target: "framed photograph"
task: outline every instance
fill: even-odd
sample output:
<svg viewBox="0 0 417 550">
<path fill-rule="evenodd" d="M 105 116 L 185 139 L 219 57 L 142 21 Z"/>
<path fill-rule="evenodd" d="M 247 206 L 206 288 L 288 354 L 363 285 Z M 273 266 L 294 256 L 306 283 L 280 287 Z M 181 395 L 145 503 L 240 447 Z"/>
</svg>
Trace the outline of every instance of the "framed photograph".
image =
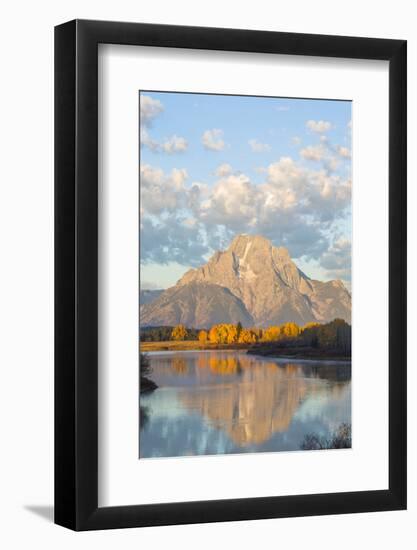
<svg viewBox="0 0 417 550">
<path fill-rule="evenodd" d="M 406 41 L 396 40 L 76 20 L 55 28 L 55 236 L 56 280 L 55 371 L 55 522 L 75 530 L 84 530 L 406 509 Z"/>
</svg>

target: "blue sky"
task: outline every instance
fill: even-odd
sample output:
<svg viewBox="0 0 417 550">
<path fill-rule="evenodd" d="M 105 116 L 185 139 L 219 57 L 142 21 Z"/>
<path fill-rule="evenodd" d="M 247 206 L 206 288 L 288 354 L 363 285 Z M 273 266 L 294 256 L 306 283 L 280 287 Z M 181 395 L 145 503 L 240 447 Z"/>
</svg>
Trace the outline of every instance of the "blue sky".
<svg viewBox="0 0 417 550">
<path fill-rule="evenodd" d="M 340 277 L 349 287 L 350 276 L 351 216 L 350 208 L 351 180 L 351 102 L 343 101 L 172 93 L 140 92 L 141 148 L 140 152 L 141 190 L 141 288 L 165 288 L 174 284 L 184 272 L 205 262 L 216 249 L 224 249 L 236 233 L 262 234 L 279 246 L 286 246 L 299 267 L 309 276 L 323 280 Z"/>
</svg>

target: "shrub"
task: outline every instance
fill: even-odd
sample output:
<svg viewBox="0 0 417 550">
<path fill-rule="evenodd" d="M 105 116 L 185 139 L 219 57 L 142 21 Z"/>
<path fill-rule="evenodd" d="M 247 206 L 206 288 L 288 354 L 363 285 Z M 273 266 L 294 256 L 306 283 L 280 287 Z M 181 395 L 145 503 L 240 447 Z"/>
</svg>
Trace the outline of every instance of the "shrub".
<svg viewBox="0 0 417 550">
<path fill-rule="evenodd" d="M 351 425 L 343 422 L 337 429 L 336 431 L 331 434 L 330 438 L 326 438 L 316 433 L 312 433 L 306 434 L 300 446 L 301 450 L 317 450 L 330 449 L 351 448 L 352 443 L 351 436 Z"/>
<path fill-rule="evenodd" d="M 151 368 L 149 358 L 147 354 L 140 353 L 140 375 L 142 376 L 146 376 L 150 375 L 152 369 Z"/>
</svg>

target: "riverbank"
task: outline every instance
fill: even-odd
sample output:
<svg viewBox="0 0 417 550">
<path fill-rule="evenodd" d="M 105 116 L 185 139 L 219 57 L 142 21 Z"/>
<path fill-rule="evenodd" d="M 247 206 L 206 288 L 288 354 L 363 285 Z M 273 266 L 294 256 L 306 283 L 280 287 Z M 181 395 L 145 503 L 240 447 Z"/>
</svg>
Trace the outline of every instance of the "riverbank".
<svg viewBox="0 0 417 550">
<path fill-rule="evenodd" d="M 334 349 L 322 349 L 307 347 L 296 347 L 277 345 L 277 342 L 250 344 L 222 344 L 196 341 L 173 341 L 151 342 L 140 342 L 140 352 L 143 353 L 163 351 L 213 351 L 217 350 L 232 351 L 245 351 L 249 354 L 257 355 L 265 357 L 299 360 L 314 360 L 337 361 L 347 362 L 351 360 L 351 356 L 348 356 L 344 353 Z"/>
<path fill-rule="evenodd" d="M 141 375 L 140 380 L 140 394 L 153 391 L 158 388 L 158 385 L 152 380 L 147 377 Z"/>
<path fill-rule="evenodd" d="M 351 361 L 351 356 L 337 349 L 323 349 L 308 347 L 302 347 L 280 346 L 275 343 L 263 343 L 252 345 L 246 353 L 266 357 L 299 360 L 336 361 L 347 362 Z"/>
<path fill-rule="evenodd" d="M 171 351 L 216 350 L 246 350 L 250 348 L 250 344 L 240 344 L 236 343 L 230 344 L 205 343 L 195 340 L 197 341 L 173 341 L 151 342 L 140 342 L 140 349 L 141 353 L 144 353 L 158 351 Z"/>
</svg>

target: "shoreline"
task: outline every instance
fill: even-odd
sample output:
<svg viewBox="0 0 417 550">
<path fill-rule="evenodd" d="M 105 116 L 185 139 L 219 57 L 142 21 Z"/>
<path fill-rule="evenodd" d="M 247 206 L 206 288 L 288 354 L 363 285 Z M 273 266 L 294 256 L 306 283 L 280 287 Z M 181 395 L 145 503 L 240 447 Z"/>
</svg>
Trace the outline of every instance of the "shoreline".
<svg viewBox="0 0 417 550">
<path fill-rule="evenodd" d="M 278 348 L 271 346 L 254 346 L 248 350 L 248 354 L 261 356 L 261 357 L 278 359 L 281 358 L 287 360 L 297 360 L 319 361 L 323 362 L 327 361 L 336 362 L 351 363 L 351 356 L 338 354 L 335 350 L 324 350 L 320 353 L 317 349 L 308 348 L 304 350 L 290 347 Z"/>
<path fill-rule="evenodd" d="M 283 360 L 287 361 L 292 360 L 299 362 L 303 362 L 316 363 L 318 362 L 323 363 L 330 363 L 351 364 L 351 357 L 323 356 L 318 356 L 314 357 L 303 355 L 296 356 L 292 355 L 264 355 L 253 353 L 249 355 L 256 355 L 265 359 L 278 360 Z"/>
<path fill-rule="evenodd" d="M 267 359 L 276 359 L 315 362 L 330 362 L 351 363 L 351 357 L 334 354 L 330 352 L 317 353 L 317 350 L 303 351 L 292 348 L 283 349 L 282 352 L 266 347 L 248 344 L 205 344 L 194 341 L 167 341 L 163 342 L 140 342 L 140 353 L 147 353 L 194 352 L 214 351 L 233 352 L 243 352 L 251 355 L 255 355 Z"/>
<path fill-rule="evenodd" d="M 158 385 L 151 379 L 146 376 L 140 376 L 140 381 L 139 386 L 140 394 L 148 393 L 153 391 L 158 388 Z"/>
<path fill-rule="evenodd" d="M 139 345 L 141 353 L 176 351 L 243 351 L 247 350 L 252 346 L 249 344 L 220 344 L 200 343 L 197 341 L 166 341 L 162 342 L 140 342 Z"/>
</svg>

